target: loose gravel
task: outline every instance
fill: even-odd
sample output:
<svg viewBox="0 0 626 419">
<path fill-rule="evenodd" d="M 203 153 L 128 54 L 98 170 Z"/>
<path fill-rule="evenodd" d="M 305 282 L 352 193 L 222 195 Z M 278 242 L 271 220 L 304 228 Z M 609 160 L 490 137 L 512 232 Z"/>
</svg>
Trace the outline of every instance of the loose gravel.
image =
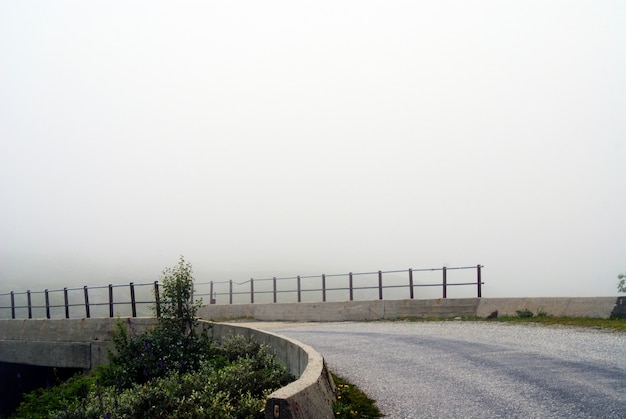
<svg viewBox="0 0 626 419">
<path fill-rule="evenodd" d="M 357 385 L 375 400 L 382 412 L 390 418 L 626 418 L 626 333 L 584 328 L 459 321 L 439 322 L 388 322 L 322 323 L 291 327 L 278 326 L 273 331 L 296 339 L 312 346 L 323 355 L 332 371 Z"/>
</svg>

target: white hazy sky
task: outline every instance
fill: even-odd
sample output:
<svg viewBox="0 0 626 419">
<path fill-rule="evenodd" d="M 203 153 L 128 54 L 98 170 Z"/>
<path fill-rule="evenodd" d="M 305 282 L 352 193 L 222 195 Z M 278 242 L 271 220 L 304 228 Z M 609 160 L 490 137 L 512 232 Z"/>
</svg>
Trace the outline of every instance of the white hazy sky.
<svg viewBox="0 0 626 419">
<path fill-rule="evenodd" d="M 193 264 L 197 280 L 242 280 L 255 277 L 484 264 L 484 296 L 583 296 L 616 295 L 617 274 L 626 270 L 626 5 L 623 1 L 259 1 L 0 1 L 0 291 L 155 280 L 182 255 Z"/>
</svg>

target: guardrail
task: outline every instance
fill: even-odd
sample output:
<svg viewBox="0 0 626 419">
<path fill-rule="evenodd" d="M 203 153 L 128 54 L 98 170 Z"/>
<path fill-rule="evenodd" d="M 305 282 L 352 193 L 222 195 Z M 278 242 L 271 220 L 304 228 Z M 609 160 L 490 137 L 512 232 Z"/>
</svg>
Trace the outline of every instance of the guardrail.
<svg viewBox="0 0 626 419">
<path fill-rule="evenodd" d="M 482 298 L 481 264 L 474 266 L 452 267 L 363 272 L 351 272 L 343 274 L 326 274 L 307 276 L 279 277 L 250 279 L 242 282 L 222 281 L 194 282 L 194 297 L 209 297 L 208 304 L 253 304 L 264 298 L 270 297 L 272 301 L 262 301 L 277 303 L 280 295 L 289 295 L 292 297 L 280 302 L 302 302 L 305 295 L 310 296 L 307 301 L 327 302 L 331 293 L 334 301 L 384 299 L 385 290 L 393 290 L 395 297 L 415 299 L 415 290 L 421 287 L 441 287 L 443 299 L 448 298 L 448 287 L 465 286 L 475 286 L 477 298 Z M 148 283 L 135 283 L 100 286 L 55 289 L 49 290 L 0 293 L 0 318 L 8 318 L 7 312 L 10 311 L 10 318 L 33 318 L 35 313 L 45 313 L 45 318 L 74 317 L 113 317 L 117 315 L 137 317 L 138 308 L 154 307 L 158 318 L 160 314 L 159 281 Z M 458 282 L 449 282 L 449 271 L 475 270 L 475 279 Z M 426 272 L 437 272 L 441 272 L 440 281 L 423 283 L 415 279 Z M 397 294 L 400 289 L 408 289 L 408 294 Z M 124 293 L 114 292 L 115 289 L 127 289 Z M 286 283 L 292 284 L 286 288 L 281 285 Z M 361 299 L 356 295 L 362 291 Z M 2 303 L 9 298 L 10 302 Z"/>
</svg>

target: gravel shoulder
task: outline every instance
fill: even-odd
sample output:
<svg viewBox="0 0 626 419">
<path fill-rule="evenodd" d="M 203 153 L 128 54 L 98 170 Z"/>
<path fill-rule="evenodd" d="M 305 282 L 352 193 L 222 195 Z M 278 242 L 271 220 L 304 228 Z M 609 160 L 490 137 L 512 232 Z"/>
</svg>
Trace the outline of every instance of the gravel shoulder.
<svg viewBox="0 0 626 419">
<path fill-rule="evenodd" d="M 391 418 L 526 418 L 531 417 L 626 418 L 626 333 L 587 328 L 557 327 L 532 324 L 515 324 L 462 321 L 436 322 L 250 323 L 245 324 L 294 338 L 312 346 L 323 355 L 332 371 L 354 383 L 376 400 L 381 411 Z"/>
</svg>

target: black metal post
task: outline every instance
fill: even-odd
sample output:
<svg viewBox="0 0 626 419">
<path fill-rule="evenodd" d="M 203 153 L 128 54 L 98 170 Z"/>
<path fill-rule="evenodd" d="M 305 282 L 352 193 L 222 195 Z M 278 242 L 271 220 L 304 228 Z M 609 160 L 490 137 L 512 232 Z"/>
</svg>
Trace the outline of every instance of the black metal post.
<svg viewBox="0 0 626 419">
<path fill-rule="evenodd" d="M 446 267 L 443 267 L 442 272 L 443 270 L 443 298 L 446 299 L 447 297 L 447 271 Z"/>
<path fill-rule="evenodd" d="M 156 312 L 157 318 L 160 318 L 161 314 L 160 307 L 160 298 L 158 281 L 154 281 L 154 294 L 155 298 Z"/>
<path fill-rule="evenodd" d="M 15 303 L 14 292 L 12 291 L 10 292 L 11 298 L 11 307 L 12 319 L 14 319 L 16 318 L 15 313 Z"/>
<path fill-rule="evenodd" d="M 482 292 L 481 288 L 482 283 L 481 276 L 481 265 L 477 265 L 477 294 L 478 298 L 481 298 L 482 296 Z"/>
<path fill-rule="evenodd" d="M 113 293 L 113 288 L 112 284 L 109 284 L 108 288 L 109 290 L 109 315 L 111 318 L 114 317 L 114 312 Z"/>
<path fill-rule="evenodd" d="M 31 292 L 29 289 L 27 292 L 27 298 L 28 314 L 28 318 L 30 319 L 32 318 L 32 314 L 31 297 Z"/>
<path fill-rule="evenodd" d="M 68 319 L 69 319 L 69 306 L 68 295 L 68 291 L 67 287 L 64 287 L 64 298 L 65 314 L 65 318 Z"/>
<path fill-rule="evenodd" d="M 132 282 L 129 284 L 130 288 L 131 305 L 132 317 L 137 317 L 136 308 L 136 301 L 135 296 L 134 283 Z"/>
<path fill-rule="evenodd" d="M 413 272 L 411 267 L 408 272 L 409 272 L 409 279 L 410 295 L 410 299 L 414 299 L 414 291 L 413 276 Z"/>
<path fill-rule="evenodd" d="M 44 292 L 45 294 L 45 298 L 46 314 L 46 318 L 49 319 L 50 319 L 50 310 L 49 293 L 47 288 Z"/>
<path fill-rule="evenodd" d="M 297 301 L 300 302 L 301 302 L 301 279 L 299 274 L 297 277 Z"/>
<path fill-rule="evenodd" d="M 233 281 L 231 280 L 229 280 L 229 304 L 233 305 Z"/>
<path fill-rule="evenodd" d="M 381 300 L 383 299 L 383 295 L 382 278 L 382 271 L 379 270 L 378 272 L 378 276 L 379 294 L 379 300 Z"/>
<path fill-rule="evenodd" d="M 277 301 L 277 282 L 276 277 L 273 277 L 273 302 L 276 303 Z"/>
<path fill-rule="evenodd" d="M 84 286 L 84 292 L 85 310 L 86 318 L 90 318 L 90 310 L 88 292 L 88 287 L 86 286 Z"/>
<path fill-rule="evenodd" d="M 254 302 L 254 285 L 253 278 L 251 278 L 250 281 L 250 286 L 251 300 L 251 304 L 255 303 Z"/>
<path fill-rule="evenodd" d="M 322 298 L 323 302 L 326 302 L 326 278 L 325 274 L 322 274 Z"/>
<path fill-rule="evenodd" d="M 349 274 L 349 300 L 352 301 L 353 299 L 353 275 L 351 271 Z"/>
<path fill-rule="evenodd" d="M 210 281 L 210 298 L 209 303 L 211 304 L 215 304 L 215 299 L 213 298 L 214 292 L 214 285 L 213 281 Z"/>
</svg>

